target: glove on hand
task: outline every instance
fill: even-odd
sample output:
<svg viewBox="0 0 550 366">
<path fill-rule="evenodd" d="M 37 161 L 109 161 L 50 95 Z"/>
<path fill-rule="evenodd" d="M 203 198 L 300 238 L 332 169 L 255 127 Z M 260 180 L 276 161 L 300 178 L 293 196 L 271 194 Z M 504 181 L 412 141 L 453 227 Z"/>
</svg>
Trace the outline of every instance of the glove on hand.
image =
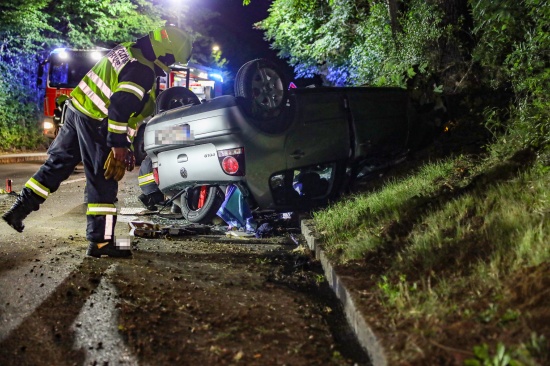
<svg viewBox="0 0 550 366">
<path fill-rule="evenodd" d="M 104 165 L 105 170 L 104 177 L 107 179 L 114 179 L 119 182 L 123 177 L 125 173 L 126 167 L 124 163 L 120 161 L 115 160 L 112 149 L 108 156 Z"/>
<path fill-rule="evenodd" d="M 127 171 L 132 172 L 135 167 L 135 156 L 133 152 L 134 151 L 128 151 L 128 154 L 126 155 L 125 162 L 125 166 Z"/>
</svg>

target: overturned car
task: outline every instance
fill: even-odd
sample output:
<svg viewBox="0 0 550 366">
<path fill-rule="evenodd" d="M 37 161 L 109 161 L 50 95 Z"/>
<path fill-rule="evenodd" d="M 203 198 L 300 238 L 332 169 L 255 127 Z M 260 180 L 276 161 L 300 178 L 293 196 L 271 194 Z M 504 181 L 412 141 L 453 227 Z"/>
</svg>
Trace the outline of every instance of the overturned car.
<svg viewBox="0 0 550 366">
<path fill-rule="evenodd" d="M 192 222 L 207 222 L 213 217 L 224 199 L 224 188 L 232 184 L 237 186 L 253 210 L 282 212 L 307 210 L 324 205 L 339 195 L 351 181 L 367 167 L 376 167 L 394 161 L 407 152 L 420 146 L 430 132 L 429 127 L 411 104 L 407 91 L 398 88 L 332 87 L 287 89 L 285 80 L 275 65 L 265 59 L 249 61 L 239 71 L 235 80 L 235 96 L 220 96 L 202 104 L 188 89 L 179 86 L 162 92 L 157 101 L 157 113 L 147 124 L 144 137 L 144 149 L 152 160 L 155 178 L 161 191 L 180 206 L 185 217 Z"/>
</svg>

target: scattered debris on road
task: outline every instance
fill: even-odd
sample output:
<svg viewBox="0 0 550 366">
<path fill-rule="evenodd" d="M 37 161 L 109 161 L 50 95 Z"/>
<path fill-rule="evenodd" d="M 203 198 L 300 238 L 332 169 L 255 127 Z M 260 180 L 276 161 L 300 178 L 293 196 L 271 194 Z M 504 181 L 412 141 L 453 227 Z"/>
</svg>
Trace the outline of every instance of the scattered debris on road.
<svg viewBox="0 0 550 366">
<path fill-rule="evenodd" d="M 129 222 L 130 231 L 129 235 L 146 238 L 155 238 L 179 236 L 204 235 L 211 233 L 211 229 L 208 225 L 191 224 L 163 226 L 151 222 L 135 221 Z"/>
</svg>

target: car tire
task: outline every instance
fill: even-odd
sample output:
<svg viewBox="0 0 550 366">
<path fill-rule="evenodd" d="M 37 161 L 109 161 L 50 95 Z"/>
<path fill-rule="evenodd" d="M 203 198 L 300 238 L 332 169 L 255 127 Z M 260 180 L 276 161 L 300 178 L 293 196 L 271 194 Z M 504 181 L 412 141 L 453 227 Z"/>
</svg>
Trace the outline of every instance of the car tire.
<svg viewBox="0 0 550 366">
<path fill-rule="evenodd" d="M 135 165 L 140 166 L 146 156 L 146 153 L 144 149 L 144 133 L 146 124 L 142 124 L 139 128 L 133 142 L 134 149 Z"/>
<path fill-rule="evenodd" d="M 249 117 L 263 121 L 273 119 L 281 115 L 288 98 L 288 91 L 286 87 L 287 83 L 283 74 L 275 64 L 265 59 L 256 59 L 246 63 L 238 70 L 235 80 L 234 89 L 236 97 L 241 99 L 242 106 Z"/>
<path fill-rule="evenodd" d="M 180 199 L 180 207 L 182 212 L 183 218 L 192 223 L 209 224 L 216 215 L 225 198 L 224 194 L 220 188 L 216 186 L 206 186 L 206 198 L 202 207 L 198 208 L 198 201 L 201 189 L 201 186 L 197 187 L 194 187 L 187 189 Z"/>
<path fill-rule="evenodd" d="M 180 86 L 177 86 L 167 89 L 159 94 L 157 98 L 156 103 L 155 114 L 159 114 L 169 110 L 187 105 L 197 105 L 201 104 L 200 100 L 197 95 L 190 90 L 184 87 Z"/>
</svg>

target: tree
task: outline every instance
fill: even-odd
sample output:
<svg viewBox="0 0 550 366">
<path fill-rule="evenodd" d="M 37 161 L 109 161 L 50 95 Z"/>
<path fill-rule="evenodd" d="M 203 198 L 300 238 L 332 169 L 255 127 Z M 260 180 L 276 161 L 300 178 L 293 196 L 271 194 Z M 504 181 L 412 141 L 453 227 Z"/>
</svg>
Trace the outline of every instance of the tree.
<svg viewBox="0 0 550 366">
<path fill-rule="evenodd" d="M 33 72 L 37 65 L 35 54 L 40 48 L 42 44 L 48 43 L 48 37 L 43 33 L 55 31 L 48 24 L 48 16 L 39 10 L 45 5 L 45 1 L 28 2 L 20 1 L 15 1 L 9 4 L 3 4 L 0 8 L 0 134 L 0 148 L 19 147 L 31 146 L 36 143 L 39 135 L 36 124 L 31 122 L 36 120 L 38 113 L 39 105 L 36 93 L 35 82 L 32 77 Z"/>
<path fill-rule="evenodd" d="M 3 2 L 0 7 L 0 149 L 33 147 L 42 139 L 38 121 L 42 105 L 41 98 L 36 86 L 36 74 L 39 62 L 44 59 L 52 48 L 59 47 L 89 48 L 95 46 L 112 47 L 120 42 L 133 40 L 164 24 L 164 19 L 177 22 L 197 40 L 194 57 L 200 60 L 210 57 L 210 46 L 206 57 L 201 55 L 201 45 L 208 42 L 207 21 L 216 14 L 194 11 L 191 17 L 189 6 L 185 5 L 177 9 L 170 8 L 168 0 L 14 0 L 9 3 Z"/>
<path fill-rule="evenodd" d="M 398 0 L 385 1 L 359 0 L 350 1 L 340 0 L 319 1 L 313 0 L 275 0 L 271 7 L 269 17 L 258 24 L 265 31 L 266 39 L 272 42 L 272 46 L 279 51 L 279 57 L 287 58 L 299 76 L 323 75 L 327 84 L 338 85 L 405 85 L 405 76 L 412 73 L 415 65 L 423 69 L 429 64 L 431 56 L 426 49 L 442 35 L 443 30 L 437 27 L 441 19 L 441 12 L 434 3 L 417 0 L 402 2 Z"/>
</svg>

